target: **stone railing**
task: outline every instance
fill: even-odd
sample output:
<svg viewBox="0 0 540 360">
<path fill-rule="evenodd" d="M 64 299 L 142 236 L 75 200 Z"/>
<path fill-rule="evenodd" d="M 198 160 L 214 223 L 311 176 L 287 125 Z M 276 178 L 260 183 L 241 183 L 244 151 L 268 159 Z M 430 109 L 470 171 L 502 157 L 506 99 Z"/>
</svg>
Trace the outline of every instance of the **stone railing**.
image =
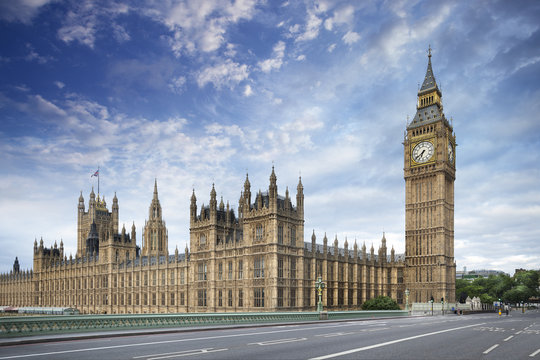
<svg viewBox="0 0 540 360">
<path fill-rule="evenodd" d="M 310 321 L 319 321 L 319 312 L 288 312 L 270 313 L 202 313 L 180 314 L 135 314 L 113 315 L 88 315 L 54 316 L 18 317 L 0 318 L 0 337 L 5 337 L 35 335 L 47 333 L 56 333 L 123 330 L 132 329 L 161 328 L 172 328 L 193 326 L 247 324 Z M 350 311 L 328 312 L 328 320 L 384 317 L 407 316 L 407 311 L 395 310 L 397 311 Z"/>
</svg>

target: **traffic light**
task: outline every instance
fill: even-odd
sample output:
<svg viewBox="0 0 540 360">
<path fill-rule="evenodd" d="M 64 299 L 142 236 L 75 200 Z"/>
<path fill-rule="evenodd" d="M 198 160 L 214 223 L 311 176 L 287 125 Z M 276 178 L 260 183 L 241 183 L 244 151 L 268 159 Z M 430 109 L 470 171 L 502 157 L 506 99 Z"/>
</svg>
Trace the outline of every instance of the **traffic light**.
<svg viewBox="0 0 540 360">
<path fill-rule="evenodd" d="M 444 297 L 441 297 L 441 303 L 445 302 L 444 301 Z"/>
<path fill-rule="evenodd" d="M 434 298 L 432 295 L 430 300 L 433 304 L 434 301 Z"/>
</svg>

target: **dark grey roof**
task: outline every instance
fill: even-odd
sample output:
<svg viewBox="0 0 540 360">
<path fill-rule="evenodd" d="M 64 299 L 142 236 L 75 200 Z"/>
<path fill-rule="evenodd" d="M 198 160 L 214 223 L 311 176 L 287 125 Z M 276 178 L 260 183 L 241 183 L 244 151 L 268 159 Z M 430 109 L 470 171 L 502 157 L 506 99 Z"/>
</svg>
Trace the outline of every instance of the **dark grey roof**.
<svg viewBox="0 0 540 360">
<path fill-rule="evenodd" d="M 425 78 L 421 87 L 419 93 L 422 93 L 428 90 L 432 90 L 438 87 L 433 73 L 431 62 L 431 55 L 430 53 Z"/>
<path fill-rule="evenodd" d="M 418 109 L 415 116 L 410 124 L 409 124 L 408 128 L 412 128 L 424 125 L 444 119 L 444 115 L 438 104 L 432 104 L 427 107 Z"/>
</svg>

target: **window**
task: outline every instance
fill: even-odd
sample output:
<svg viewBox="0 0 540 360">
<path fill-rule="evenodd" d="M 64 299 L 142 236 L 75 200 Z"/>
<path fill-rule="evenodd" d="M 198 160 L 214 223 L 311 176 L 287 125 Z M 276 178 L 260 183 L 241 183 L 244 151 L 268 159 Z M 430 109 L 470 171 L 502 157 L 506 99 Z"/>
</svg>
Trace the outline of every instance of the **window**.
<svg viewBox="0 0 540 360">
<path fill-rule="evenodd" d="M 156 284 L 156 277 L 157 279 L 156 271 L 153 271 L 152 274 L 152 285 L 155 286 Z"/>
<path fill-rule="evenodd" d="M 280 257 L 278 257 L 278 261 L 277 276 L 279 278 L 283 278 L 283 259 L 280 255 Z"/>
<path fill-rule="evenodd" d="M 292 246 L 296 246 L 296 227 L 292 226 L 290 229 L 290 245 Z"/>
<path fill-rule="evenodd" d="M 295 288 L 291 288 L 290 290 L 289 299 L 289 306 L 291 307 L 295 307 L 296 305 L 296 290 Z"/>
<path fill-rule="evenodd" d="M 220 307 L 224 306 L 222 304 L 222 290 L 219 290 L 218 293 L 218 306 Z"/>
<path fill-rule="evenodd" d="M 174 307 L 175 303 L 175 295 L 172 291 L 170 294 L 170 305 L 173 305 Z"/>
<path fill-rule="evenodd" d="M 296 260 L 295 258 L 291 258 L 290 261 L 290 277 L 291 279 L 295 279 L 296 277 Z"/>
<path fill-rule="evenodd" d="M 228 279 L 231 280 L 233 279 L 233 265 L 232 261 L 229 261 L 228 264 Z"/>
<path fill-rule="evenodd" d="M 218 265 L 218 280 L 222 280 L 223 268 L 223 264 L 220 262 Z"/>
<path fill-rule="evenodd" d="M 140 303 L 140 298 L 138 293 L 136 294 L 135 295 L 135 305 L 139 305 Z"/>
<path fill-rule="evenodd" d="M 243 307 L 243 290 L 239 290 L 238 295 L 238 307 Z"/>
<path fill-rule="evenodd" d="M 228 306 L 231 307 L 233 306 L 233 292 L 232 290 L 228 290 Z"/>
<path fill-rule="evenodd" d="M 206 295 L 206 290 L 204 289 L 202 290 L 198 290 L 198 294 L 197 292 L 198 298 L 198 306 L 203 307 L 207 306 Z"/>
<path fill-rule="evenodd" d="M 264 288 L 255 288 L 254 291 L 254 306 L 257 307 L 264 307 Z"/>
<path fill-rule="evenodd" d="M 278 244 L 283 244 L 283 225 L 280 224 L 278 227 Z"/>
<path fill-rule="evenodd" d="M 207 267 L 206 263 L 203 262 L 198 264 L 198 280 L 201 281 L 207 280 Z"/>
<path fill-rule="evenodd" d="M 132 305 L 132 296 L 133 295 L 129 294 L 127 296 L 127 305 Z"/>
<path fill-rule="evenodd" d="M 144 286 L 147 286 L 148 284 L 148 273 L 145 273 L 144 276 Z"/>
<path fill-rule="evenodd" d="M 153 293 L 152 296 L 152 305 L 156 305 L 157 301 L 157 298 L 156 293 Z"/>
<path fill-rule="evenodd" d="M 261 241 L 263 240 L 264 232 L 262 224 L 258 224 L 257 226 L 256 224 L 256 241 Z"/>
<path fill-rule="evenodd" d="M 184 292 L 180 292 L 180 305 L 183 305 L 181 306 L 185 305 L 185 297 Z"/>
<path fill-rule="evenodd" d="M 278 288 L 277 291 L 277 307 L 283 307 L 283 288 Z"/>
<path fill-rule="evenodd" d="M 183 268 L 180 271 L 180 283 L 181 285 L 185 284 L 185 272 Z"/>
<path fill-rule="evenodd" d="M 165 272 L 163 269 L 161 272 L 161 285 L 164 286 L 166 285 L 166 279 Z"/>
<path fill-rule="evenodd" d="M 170 277 L 170 284 L 173 285 L 175 284 L 175 271 L 173 270 L 171 270 Z"/>
<path fill-rule="evenodd" d="M 239 260 L 238 265 L 238 279 L 243 279 L 243 261 L 241 260 Z"/>
<path fill-rule="evenodd" d="M 140 275 L 138 272 L 136 275 L 136 285 L 137 287 L 140 286 Z"/>
<path fill-rule="evenodd" d="M 260 255 L 258 255 L 254 257 L 254 278 L 264 278 L 264 257 Z"/>
<path fill-rule="evenodd" d="M 161 304 L 162 306 L 166 305 L 166 298 L 165 293 L 161 293 Z"/>
</svg>

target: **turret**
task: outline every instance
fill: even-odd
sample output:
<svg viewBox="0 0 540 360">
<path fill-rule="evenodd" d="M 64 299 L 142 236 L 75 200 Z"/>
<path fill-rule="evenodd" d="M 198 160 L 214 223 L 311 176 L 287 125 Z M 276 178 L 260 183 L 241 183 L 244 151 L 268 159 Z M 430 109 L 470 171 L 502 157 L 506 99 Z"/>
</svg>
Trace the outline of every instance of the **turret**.
<svg viewBox="0 0 540 360">
<path fill-rule="evenodd" d="M 244 185 L 244 191 L 243 195 L 245 203 L 247 206 L 244 210 L 245 212 L 249 212 L 251 205 L 251 197 L 250 184 L 247 172 L 246 175 L 246 179 Z"/>
<path fill-rule="evenodd" d="M 304 209 L 304 202 L 303 185 L 300 177 L 299 176 L 299 180 L 297 188 L 297 210 L 299 217 L 303 219 Z"/>
<path fill-rule="evenodd" d="M 336 234 L 334 242 L 334 256 L 337 260 L 339 253 L 338 242 L 337 235 L 338 234 Z"/>
<path fill-rule="evenodd" d="M 355 240 L 355 241 L 353 249 L 353 256 L 356 262 L 358 259 L 358 247 L 356 239 Z"/>
<path fill-rule="evenodd" d="M 311 239 L 312 255 L 315 256 L 316 250 L 316 236 L 314 230 L 313 231 Z"/>
<path fill-rule="evenodd" d="M 114 234 L 118 233 L 119 219 L 119 210 L 118 199 L 115 191 L 114 199 L 113 197 L 112 214 L 112 222 L 113 228 L 112 230 Z"/>
<path fill-rule="evenodd" d="M 20 267 L 18 259 L 18 257 L 16 257 L 16 258 L 13 265 L 13 274 L 18 274 L 20 271 Z"/>
<path fill-rule="evenodd" d="M 277 209 L 277 200 L 278 196 L 277 183 L 277 179 L 274 170 L 274 166 L 272 166 L 272 171 L 269 180 L 270 180 L 269 189 L 269 206 L 272 211 L 276 211 Z"/>
<path fill-rule="evenodd" d="M 326 232 L 323 239 L 323 252 L 325 257 L 327 254 L 328 249 L 327 248 L 328 240 L 326 234 Z"/>
<path fill-rule="evenodd" d="M 193 188 L 191 199 L 190 208 L 190 221 L 193 222 L 196 220 L 197 214 L 197 208 L 196 201 L 197 201 L 194 190 Z"/>
<path fill-rule="evenodd" d="M 212 213 L 216 211 L 217 209 L 216 191 L 213 183 L 212 185 L 212 189 L 210 193 L 210 215 L 212 219 Z"/>
<path fill-rule="evenodd" d="M 136 228 L 134 222 L 133 222 L 131 230 L 131 240 L 132 244 L 136 244 Z"/>
<path fill-rule="evenodd" d="M 345 239 L 344 246 L 344 253 L 345 259 L 348 259 L 349 255 L 348 244 L 347 236 Z"/>
</svg>

